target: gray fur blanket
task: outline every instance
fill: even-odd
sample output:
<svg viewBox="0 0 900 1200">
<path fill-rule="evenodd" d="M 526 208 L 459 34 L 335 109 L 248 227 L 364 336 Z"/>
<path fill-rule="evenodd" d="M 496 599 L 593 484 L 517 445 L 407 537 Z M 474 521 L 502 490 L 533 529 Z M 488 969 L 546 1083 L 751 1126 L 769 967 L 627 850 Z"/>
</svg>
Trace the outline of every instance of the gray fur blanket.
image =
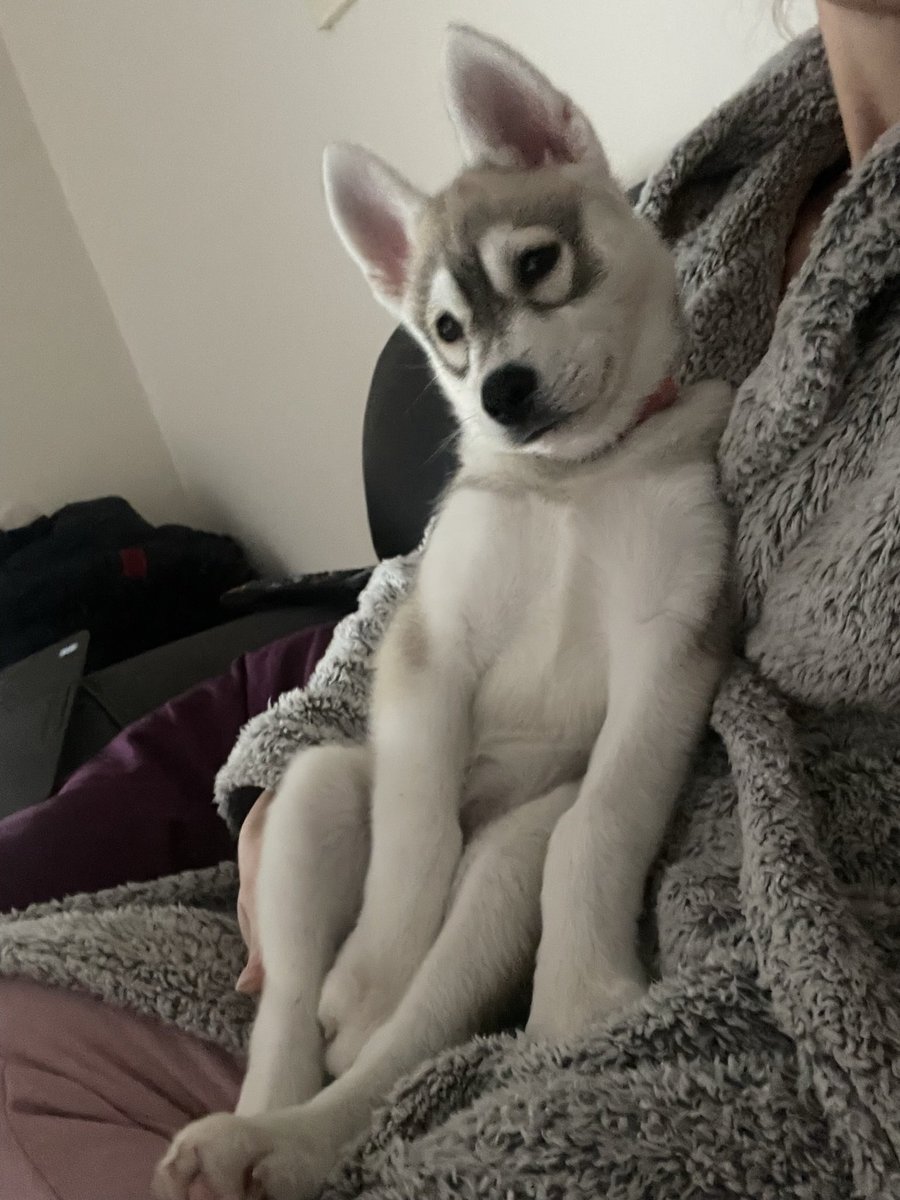
<svg viewBox="0 0 900 1200">
<path fill-rule="evenodd" d="M 325 1191 L 329 1200 L 441 1197 L 714 1198 L 900 1197 L 900 286 L 900 127 L 887 134 L 830 205 L 807 262 L 779 305 L 783 250 L 799 203 L 819 173 L 841 160 L 844 145 L 820 43 L 811 36 L 791 47 L 681 145 L 644 192 L 643 210 L 677 249 L 689 348 L 685 377 L 725 376 L 740 389 L 720 453 L 722 486 L 735 514 L 737 585 L 743 607 L 744 649 L 724 683 L 647 903 L 659 977 L 643 1003 L 591 1036 L 563 1045 L 536 1044 L 512 1035 L 482 1039 L 447 1053 L 402 1084 Z M 230 990 L 240 959 L 230 867 L 34 909 L 0 923 L 0 970 L 90 990 L 235 1048 L 245 1039 L 250 1007 Z M 226 816 L 232 788 L 276 783 L 289 756 L 305 741 L 363 736 L 371 650 L 416 565 L 413 559 L 379 567 L 357 614 L 347 620 L 305 694 L 290 693 L 247 727 L 219 779 L 218 800 Z"/>
</svg>

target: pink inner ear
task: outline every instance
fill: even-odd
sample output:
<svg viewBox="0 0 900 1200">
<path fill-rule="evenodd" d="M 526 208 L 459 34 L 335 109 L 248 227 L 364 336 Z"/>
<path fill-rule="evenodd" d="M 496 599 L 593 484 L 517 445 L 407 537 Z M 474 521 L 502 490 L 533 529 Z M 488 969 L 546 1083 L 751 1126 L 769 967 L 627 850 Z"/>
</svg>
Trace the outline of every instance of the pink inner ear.
<svg viewBox="0 0 900 1200">
<path fill-rule="evenodd" d="M 405 288 L 409 253 L 410 248 L 404 225 L 393 213 L 384 211 L 378 214 L 378 218 L 373 224 L 370 234 L 374 247 L 372 257 L 375 263 L 378 276 L 385 290 L 394 296 L 399 297 Z"/>
<path fill-rule="evenodd" d="M 403 219 L 382 193 L 366 191 L 352 197 L 345 216 L 370 275 L 393 297 L 400 297 L 406 282 L 406 270 L 410 247 Z"/>
<path fill-rule="evenodd" d="M 490 63 L 481 62 L 471 65 L 462 93 L 462 104 L 466 113 L 492 147 L 513 149 L 524 167 L 532 168 L 551 163 L 574 162 L 573 148 L 568 137 L 572 106 L 568 100 L 559 95 L 559 111 L 555 114 L 548 110 L 546 99 L 538 95 L 523 82 L 513 79 L 502 69 Z"/>
</svg>

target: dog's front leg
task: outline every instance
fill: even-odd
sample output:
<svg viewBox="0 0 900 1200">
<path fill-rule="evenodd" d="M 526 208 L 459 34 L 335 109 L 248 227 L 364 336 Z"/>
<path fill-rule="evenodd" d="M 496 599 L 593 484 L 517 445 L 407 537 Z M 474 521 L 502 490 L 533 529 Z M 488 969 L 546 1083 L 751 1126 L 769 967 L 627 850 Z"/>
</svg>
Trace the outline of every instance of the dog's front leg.
<svg viewBox="0 0 900 1200">
<path fill-rule="evenodd" d="M 562 816 L 549 842 L 542 892 L 542 935 L 538 955 L 528 1032 L 536 1036 L 560 1037 L 578 1033 L 631 1002 L 645 992 L 646 982 L 638 954 L 637 929 L 648 871 L 656 856 L 693 749 L 704 724 L 721 668 L 721 656 L 699 644 L 694 632 L 666 616 L 616 632 L 611 660 L 607 717 L 597 741 L 576 803 Z"/>
<path fill-rule="evenodd" d="M 444 653 L 438 640 L 427 633 L 422 614 L 409 605 L 394 622 L 380 658 L 373 701 L 371 734 L 374 757 L 371 853 L 361 914 L 323 988 L 319 1017 L 329 1045 L 325 1060 L 332 1074 L 342 1074 L 350 1065 L 371 1033 L 389 1017 L 434 941 L 441 926 L 462 846 L 459 818 L 460 792 L 470 738 L 470 686 L 460 652 Z"/>
</svg>

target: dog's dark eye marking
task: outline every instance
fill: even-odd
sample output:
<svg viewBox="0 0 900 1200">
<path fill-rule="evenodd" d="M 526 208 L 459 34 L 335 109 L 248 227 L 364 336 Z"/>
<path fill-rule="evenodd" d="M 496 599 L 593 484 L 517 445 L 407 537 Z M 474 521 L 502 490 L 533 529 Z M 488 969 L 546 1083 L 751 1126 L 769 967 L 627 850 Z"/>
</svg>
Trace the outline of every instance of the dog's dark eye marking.
<svg viewBox="0 0 900 1200">
<path fill-rule="evenodd" d="M 435 321 L 435 330 L 441 341 L 451 344 L 460 340 L 463 335 L 463 328 L 459 321 L 448 312 L 442 312 Z"/>
<path fill-rule="evenodd" d="M 561 253 L 560 245 L 556 243 L 549 243 L 530 248 L 518 256 L 515 265 L 515 274 L 517 283 L 523 290 L 527 291 L 533 288 L 555 268 L 559 261 Z"/>
</svg>

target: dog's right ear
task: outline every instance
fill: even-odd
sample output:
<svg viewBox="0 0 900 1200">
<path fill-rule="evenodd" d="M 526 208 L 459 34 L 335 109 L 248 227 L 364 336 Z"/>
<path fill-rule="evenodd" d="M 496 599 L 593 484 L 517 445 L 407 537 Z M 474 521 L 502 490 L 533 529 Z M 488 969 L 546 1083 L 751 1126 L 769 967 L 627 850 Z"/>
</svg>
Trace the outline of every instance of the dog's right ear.
<svg viewBox="0 0 900 1200">
<path fill-rule="evenodd" d="M 400 309 L 407 287 L 414 223 L 424 201 L 423 195 L 375 155 L 357 146 L 338 144 L 327 147 L 324 156 L 323 169 L 326 198 L 332 221 L 346 248 L 362 269 L 378 298 L 395 313 Z"/>
<path fill-rule="evenodd" d="M 557 90 L 539 70 L 505 43 L 464 25 L 451 25 L 446 43 L 445 70 L 447 106 L 468 163 L 533 168 L 549 165 L 590 163 L 609 176 L 607 159 L 588 119 L 569 97 Z"/>
</svg>

